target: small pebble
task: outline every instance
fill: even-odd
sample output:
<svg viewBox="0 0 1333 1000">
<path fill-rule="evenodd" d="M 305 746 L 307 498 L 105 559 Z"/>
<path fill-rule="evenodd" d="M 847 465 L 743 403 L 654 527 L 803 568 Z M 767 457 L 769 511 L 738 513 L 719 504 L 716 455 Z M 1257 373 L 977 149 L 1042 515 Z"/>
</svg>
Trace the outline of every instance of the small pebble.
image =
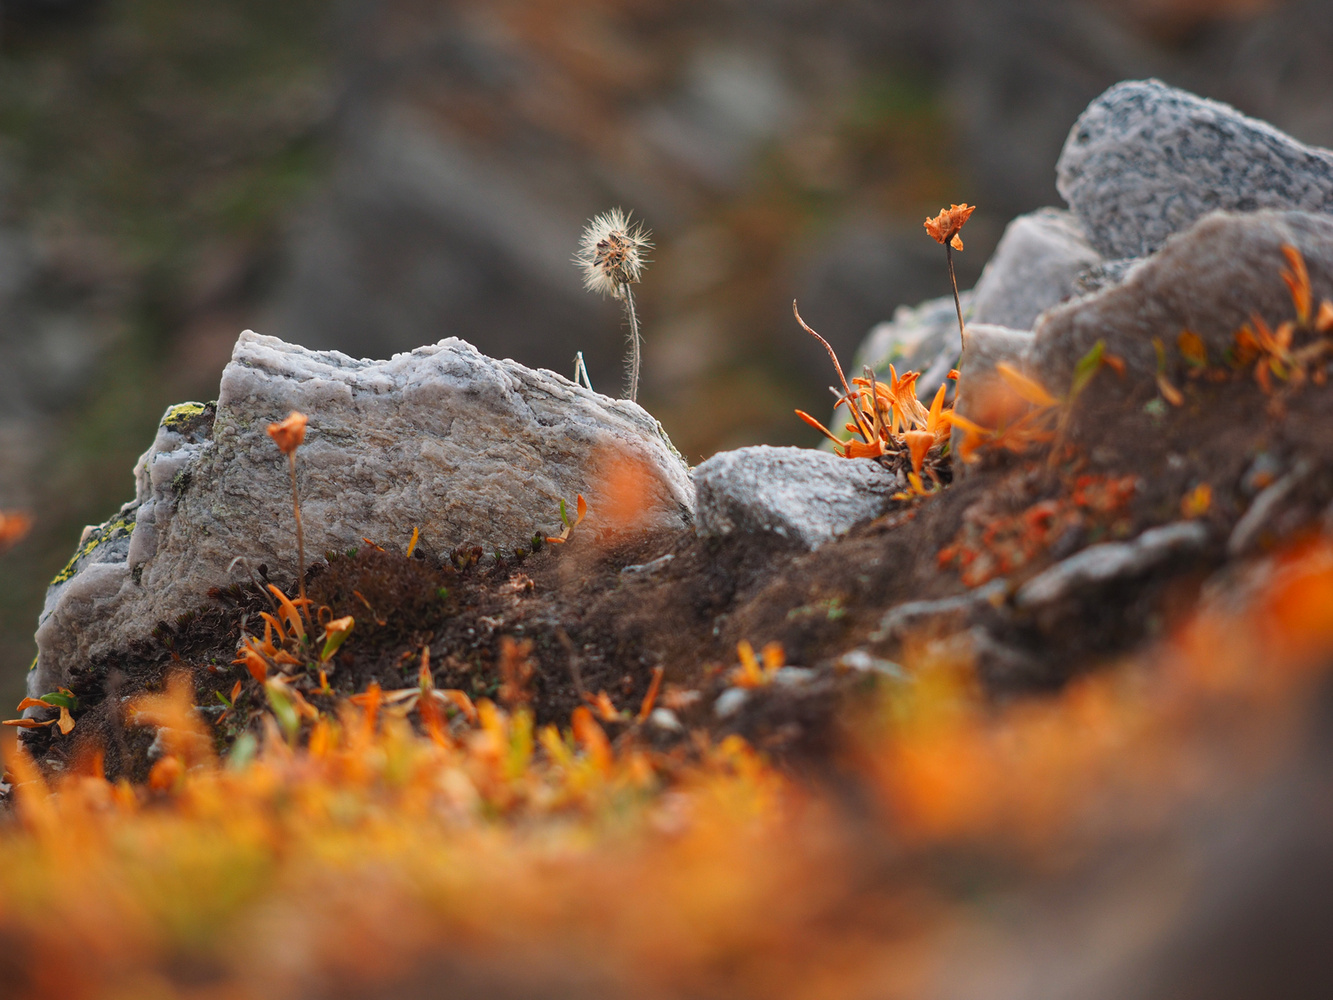
<svg viewBox="0 0 1333 1000">
<path fill-rule="evenodd" d="M 715 716 L 720 719 L 725 719 L 735 714 L 749 698 L 749 691 L 739 688 L 729 688 L 718 697 L 714 706 Z"/>
<path fill-rule="evenodd" d="M 669 709 L 663 708 L 656 708 L 650 713 L 649 720 L 656 728 L 671 732 L 679 732 L 684 728 L 675 713 Z"/>
</svg>

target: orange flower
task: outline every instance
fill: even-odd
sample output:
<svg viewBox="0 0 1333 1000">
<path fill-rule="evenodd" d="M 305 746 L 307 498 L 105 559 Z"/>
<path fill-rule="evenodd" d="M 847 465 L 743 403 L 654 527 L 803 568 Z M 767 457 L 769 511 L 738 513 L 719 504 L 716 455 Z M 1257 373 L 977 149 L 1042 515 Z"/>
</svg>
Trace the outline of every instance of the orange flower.
<svg viewBox="0 0 1333 1000">
<path fill-rule="evenodd" d="M 292 455 L 303 442 L 309 417 L 297 411 L 292 411 L 282 422 L 268 425 L 267 432 L 284 454 Z"/>
<path fill-rule="evenodd" d="M 942 245 L 946 244 L 961 252 L 964 248 L 959 232 L 975 210 L 975 206 L 963 204 L 954 204 L 943 210 L 935 218 L 925 220 L 924 227 L 930 236 Z"/>
</svg>

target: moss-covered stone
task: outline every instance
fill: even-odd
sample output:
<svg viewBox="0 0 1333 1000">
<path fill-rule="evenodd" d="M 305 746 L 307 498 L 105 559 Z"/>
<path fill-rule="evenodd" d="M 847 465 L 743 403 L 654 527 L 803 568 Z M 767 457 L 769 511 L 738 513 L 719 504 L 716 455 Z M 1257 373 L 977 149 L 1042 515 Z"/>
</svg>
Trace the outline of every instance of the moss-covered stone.
<svg viewBox="0 0 1333 1000">
<path fill-rule="evenodd" d="M 130 538 L 134 530 L 136 511 L 132 510 L 117 515 L 101 525 L 94 527 L 82 541 L 70 559 L 62 569 L 51 581 L 51 586 L 56 586 L 69 580 L 74 576 L 81 561 L 85 559 L 101 546 Z"/>
<path fill-rule="evenodd" d="M 162 428 L 182 435 L 187 436 L 210 427 L 216 414 L 215 403 L 184 402 L 170 407 L 163 416 L 160 424 Z"/>
</svg>

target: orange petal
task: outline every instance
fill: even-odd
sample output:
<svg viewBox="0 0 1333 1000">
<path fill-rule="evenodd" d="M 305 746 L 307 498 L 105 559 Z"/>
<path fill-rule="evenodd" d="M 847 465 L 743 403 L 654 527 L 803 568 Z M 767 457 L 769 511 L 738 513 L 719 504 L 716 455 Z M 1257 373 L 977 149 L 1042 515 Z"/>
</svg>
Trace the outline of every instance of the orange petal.
<svg viewBox="0 0 1333 1000">
<path fill-rule="evenodd" d="M 934 433 L 929 431 L 908 431 L 903 436 L 904 440 L 908 447 L 914 472 L 919 473 L 926 456 L 935 442 Z"/>
</svg>

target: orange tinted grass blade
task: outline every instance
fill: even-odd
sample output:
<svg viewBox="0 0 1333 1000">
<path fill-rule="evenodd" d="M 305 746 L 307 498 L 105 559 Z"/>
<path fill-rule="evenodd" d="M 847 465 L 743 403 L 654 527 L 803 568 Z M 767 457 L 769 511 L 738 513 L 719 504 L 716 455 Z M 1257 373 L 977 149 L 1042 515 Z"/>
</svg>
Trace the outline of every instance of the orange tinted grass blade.
<svg viewBox="0 0 1333 1000">
<path fill-rule="evenodd" d="M 442 689 L 435 692 L 436 696 L 455 706 L 471 724 L 476 724 L 478 720 L 478 712 L 470 697 L 460 689 Z"/>
<path fill-rule="evenodd" d="M 265 636 L 263 645 L 264 651 L 271 655 L 278 648 L 272 641 L 273 632 L 276 631 L 279 643 L 286 643 L 286 633 L 280 621 L 272 614 L 268 612 L 260 612 L 260 616 L 265 622 Z"/>
<path fill-rule="evenodd" d="M 818 420 L 802 410 L 796 408 L 795 414 L 802 420 L 812 427 L 818 430 L 832 441 L 840 446 L 845 443 L 831 432 Z"/>
<path fill-rule="evenodd" d="M 1048 392 L 1044 386 L 1007 363 L 1001 362 L 996 365 L 996 371 L 1007 384 L 1024 400 L 1038 406 L 1046 408 L 1058 406 L 1060 402 Z"/>
<path fill-rule="evenodd" d="M 1321 304 L 1315 320 L 1315 327 L 1317 332 L 1321 334 L 1333 333 L 1333 302 L 1324 299 Z"/>
<path fill-rule="evenodd" d="M 638 713 L 635 720 L 641 722 L 645 721 L 651 713 L 658 694 L 664 673 L 664 668 L 660 665 L 654 668 L 649 688 L 642 702 Z"/>
<path fill-rule="evenodd" d="M 285 619 L 293 635 L 299 640 L 305 640 L 305 629 L 299 612 L 295 603 L 275 585 L 269 583 L 268 588 L 279 602 L 281 607 L 280 616 Z"/>
<path fill-rule="evenodd" d="M 1300 326 L 1308 326 L 1312 310 L 1313 296 L 1306 264 L 1298 248 L 1290 244 L 1282 245 L 1281 251 L 1287 262 L 1288 268 L 1281 271 L 1281 276 L 1290 293 Z"/>
</svg>

